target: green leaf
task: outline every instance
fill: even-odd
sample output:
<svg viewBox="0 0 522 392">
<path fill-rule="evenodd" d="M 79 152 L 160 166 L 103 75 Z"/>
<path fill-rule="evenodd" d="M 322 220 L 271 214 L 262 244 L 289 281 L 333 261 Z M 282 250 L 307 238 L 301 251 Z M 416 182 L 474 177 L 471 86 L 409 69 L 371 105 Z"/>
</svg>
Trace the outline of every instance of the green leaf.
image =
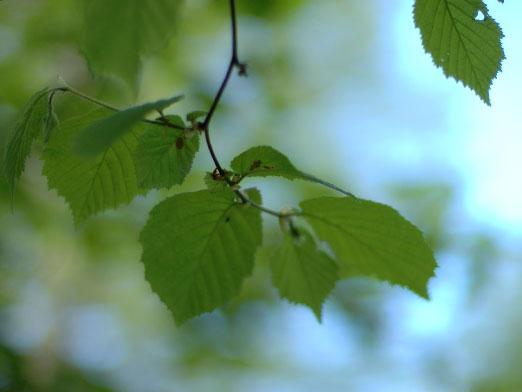
<svg viewBox="0 0 522 392">
<path fill-rule="evenodd" d="M 290 180 L 299 179 L 317 183 L 347 195 L 351 194 L 332 184 L 322 180 L 314 176 L 302 172 L 295 167 L 286 156 L 277 150 L 269 146 L 258 146 L 249 149 L 240 154 L 233 159 L 231 163 L 232 170 L 241 177 L 256 177 L 279 176 Z"/>
<path fill-rule="evenodd" d="M 83 155 L 95 155 L 101 153 L 117 139 L 129 131 L 148 114 L 153 111 L 160 111 L 184 98 L 182 95 L 170 98 L 129 108 L 128 109 L 116 112 L 94 123 L 90 124 L 77 135 L 74 147 L 77 152 Z"/>
<path fill-rule="evenodd" d="M 199 134 L 195 132 L 188 133 L 188 132 L 164 126 L 163 127 L 151 125 L 140 138 L 139 143 L 135 151 L 135 159 L 136 171 L 140 187 L 146 189 L 159 188 L 169 188 L 176 184 L 181 184 L 190 171 L 195 155 L 199 149 L 200 143 L 199 138 Z M 185 126 L 182 119 L 178 116 L 168 116 L 169 121 L 173 124 L 183 127 Z"/>
<path fill-rule="evenodd" d="M 294 179 L 303 178 L 302 173 L 294 167 L 287 157 L 275 149 L 269 146 L 258 146 L 249 149 L 234 158 L 231 163 L 232 170 L 243 177 L 249 176 L 254 177 L 279 176 L 292 180 Z"/>
<path fill-rule="evenodd" d="M 30 153 L 33 141 L 42 133 L 44 126 L 44 121 L 48 108 L 47 95 L 50 90 L 46 88 L 33 95 L 25 106 L 19 119 L 14 126 L 6 146 L 2 170 L 6 178 L 12 197 L 14 196 L 15 185 L 24 170 L 26 161 Z"/>
<path fill-rule="evenodd" d="M 100 109 L 85 115 L 62 122 L 55 131 L 43 155 L 44 162 L 43 173 L 48 179 L 49 188 L 56 189 L 59 195 L 64 197 L 72 211 L 75 223 L 79 224 L 89 216 L 104 210 L 117 207 L 122 204 L 129 203 L 140 191 L 137 180 L 133 158 L 134 153 L 141 130 L 133 130 L 108 147 L 99 156 L 86 158 L 78 155 L 72 150 L 72 140 L 77 136 L 77 131 L 107 115 L 107 109 Z"/>
<path fill-rule="evenodd" d="M 414 11 L 415 24 L 420 29 L 423 43 L 425 50 L 431 54 L 436 65 L 442 68 L 447 77 L 453 77 L 472 89 L 489 105 L 490 101 L 489 92 L 492 82 L 501 68 L 501 62 L 505 57 L 501 44 L 502 32 L 499 26 L 489 14 L 486 6 L 482 0 L 416 0 Z"/>
<path fill-rule="evenodd" d="M 209 191 L 213 192 L 218 191 L 222 191 L 230 188 L 224 178 L 219 177 L 215 177 L 214 173 L 207 172 L 204 177 L 204 181 L 206 186 Z"/>
<path fill-rule="evenodd" d="M 322 197 L 301 202 L 302 214 L 315 231 L 318 237 L 329 244 L 339 262 L 341 276 L 353 276 L 354 271 L 396 284 L 404 286 L 423 297 L 428 298 L 427 283 L 434 274 L 436 262 L 420 231 L 391 207 L 370 201 L 348 197 L 342 198 Z"/>
<path fill-rule="evenodd" d="M 292 302 L 304 304 L 311 308 L 319 321 L 321 321 L 322 305 L 338 279 L 338 266 L 327 254 L 317 248 L 315 242 L 310 234 L 303 229 L 299 229 L 300 237 L 296 238 L 287 233 L 281 246 L 271 263 L 272 275 L 272 281 L 282 297 Z"/>
<path fill-rule="evenodd" d="M 120 76 L 135 89 L 141 67 L 141 59 L 144 54 L 155 52 L 162 48 L 168 41 L 175 29 L 175 18 L 180 2 L 175 0 L 143 0 L 139 1 L 117 0 L 84 0 L 84 27 L 82 48 L 92 72 L 96 74 Z"/>
<path fill-rule="evenodd" d="M 262 234 L 260 211 L 248 205 L 240 204 L 232 191 L 212 192 L 205 190 L 197 192 L 180 194 L 169 198 L 154 207 L 140 236 L 140 241 L 143 246 L 142 262 L 145 266 L 145 275 L 153 290 L 174 314 L 176 322 L 180 324 L 193 317 L 220 307 L 239 293 L 243 280 L 252 273 L 256 249 L 261 244 Z M 252 189 L 248 196 L 260 200 L 259 193 Z"/>
<path fill-rule="evenodd" d="M 199 111 L 193 111 L 187 114 L 186 117 L 187 121 L 193 123 L 199 119 L 205 117 L 207 114 L 207 112 L 198 110 Z"/>
</svg>

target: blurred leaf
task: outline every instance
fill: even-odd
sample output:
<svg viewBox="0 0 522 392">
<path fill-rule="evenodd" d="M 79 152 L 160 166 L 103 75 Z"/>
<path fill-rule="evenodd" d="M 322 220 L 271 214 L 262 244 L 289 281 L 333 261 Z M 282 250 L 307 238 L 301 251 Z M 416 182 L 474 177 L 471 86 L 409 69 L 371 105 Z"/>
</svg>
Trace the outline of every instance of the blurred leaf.
<svg viewBox="0 0 522 392">
<path fill-rule="evenodd" d="M 39 136 L 43 130 L 48 104 L 46 97 L 50 90 L 46 88 L 33 95 L 25 106 L 19 119 L 14 126 L 7 144 L 4 155 L 3 168 L 3 172 L 6 178 L 12 197 L 14 194 L 14 190 L 16 182 L 20 177 L 25 167 L 26 160 L 30 153 L 33 141 Z"/>
<path fill-rule="evenodd" d="M 490 104 L 489 90 L 493 80 L 501 68 L 501 62 L 505 57 L 501 44 L 502 32 L 495 20 L 489 16 L 487 7 L 482 0 L 416 0 L 414 10 L 415 25 L 420 29 L 423 43 L 425 50 L 431 54 L 436 65 L 442 68 L 447 77 L 453 77 L 472 89 L 480 96 L 485 103 Z"/>
<path fill-rule="evenodd" d="M 425 184 L 395 184 L 390 186 L 390 190 L 393 197 L 400 206 L 401 211 L 423 228 L 424 235 L 427 241 L 433 249 L 440 250 L 449 246 L 453 236 L 448 229 L 448 211 L 454 198 L 454 192 L 451 185 L 443 183 L 429 183 Z"/>
<path fill-rule="evenodd" d="M 264 18 L 270 20 L 287 17 L 298 10 L 303 4 L 306 4 L 305 0 L 293 0 L 289 1 L 281 0 L 279 1 L 239 1 L 237 4 L 239 14 L 251 15 L 257 18 Z"/>
<path fill-rule="evenodd" d="M 159 188 L 169 188 L 176 184 L 181 184 L 190 171 L 195 155 L 199 149 L 200 143 L 199 134 L 195 133 L 188 138 L 186 131 L 171 128 L 151 125 L 143 134 L 139 139 L 139 143 L 135 151 L 135 159 L 136 171 L 140 187 L 146 189 Z M 183 120 L 178 116 L 168 116 L 169 121 L 174 124 L 183 127 L 185 126 Z"/>
<path fill-rule="evenodd" d="M 273 285 L 278 288 L 280 295 L 292 302 L 304 304 L 311 308 L 319 321 L 321 321 L 322 305 L 338 279 L 338 268 L 336 263 L 325 253 L 317 248 L 314 239 L 306 230 L 299 229 L 300 238 L 295 238 L 290 234 L 286 234 L 283 242 L 271 263 Z"/>
<path fill-rule="evenodd" d="M 224 304 L 239 293 L 243 280 L 253 272 L 255 250 L 261 244 L 262 234 L 260 211 L 250 206 L 238 204 L 232 191 L 213 192 L 206 190 L 197 192 L 180 194 L 169 198 L 154 207 L 140 236 L 140 241 L 143 247 L 142 261 L 145 266 L 145 275 L 153 290 L 172 311 L 178 325 L 193 317 L 211 311 Z M 259 201 L 260 196 L 257 190 L 249 190 L 249 196 Z"/>
<path fill-rule="evenodd" d="M 158 51 L 168 42 L 174 30 L 175 24 L 174 22 L 180 2 L 176 0 L 144 0 L 138 1 L 116 0 L 85 0 L 83 45 L 82 46 L 92 72 L 96 74 L 115 75 L 120 77 L 135 88 L 137 84 L 137 78 L 141 68 L 141 58 L 144 54 Z"/>
<path fill-rule="evenodd" d="M 79 369 L 48 354 L 46 357 L 41 359 L 48 365 L 52 365 L 53 372 L 43 371 L 38 368 L 38 359 L 25 353 L 20 353 L 10 348 L 0 344 L 0 390 L 3 392 L 109 392 L 114 390 L 105 386 L 99 385 L 99 378 L 93 377 L 83 370 Z"/>
<path fill-rule="evenodd" d="M 502 256 L 495 239 L 485 234 L 477 234 L 468 239 L 469 243 L 465 246 L 465 253 L 470 262 L 467 282 L 469 299 L 479 301 L 483 298 L 480 297 L 488 287 L 488 281 L 495 272 L 494 271 L 497 266 L 494 260 L 501 260 Z M 462 239 L 458 243 L 463 244 Z"/>
<path fill-rule="evenodd" d="M 47 177 L 49 187 L 57 190 L 58 194 L 65 198 L 73 214 L 76 225 L 80 223 L 92 214 L 111 208 L 115 208 L 121 204 L 129 203 L 140 191 L 137 181 L 133 158 L 140 130 L 134 130 L 106 148 L 103 153 L 95 157 L 87 158 L 79 156 L 72 150 L 71 145 L 79 130 L 107 115 L 108 109 L 98 109 L 85 115 L 62 122 L 55 132 L 43 154 L 44 163 L 43 174 Z"/>
<path fill-rule="evenodd" d="M 200 118 L 205 117 L 207 114 L 207 112 L 198 110 L 199 111 L 193 111 L 187 114 L 186 117 L 187 121 L 191 122 L 191 123 L 196 121 Z"/>
<path fill-rule="evenodd" d="M 348 197 L 344 198 L 322 197 L 301 202 L 302 214 L 314 229 L 320 239 L 328 243 L 337 257 L 341 267 L 340 276 L 353 276 L 353 271 L 406 287 L 424 298 L 428 298 L 427 282 L 433 276 L 436 265 L 432 252 L 426 243 L 420 231 L 391 207 L 370 201 Z"/>
<path fill-rule="evenodd" d="M 85 129 L 81 130 L 75 140 L 74 149 L 83 155 L 94 155 L 99 154 L 106 150 L 114 141 L 126 133 L 132 130 L 135 124 L 139 122 L 148 114 L 153 111 L 160 111 L 184 98 L 181 94 L 174 97 L 133 107 L 113 113 L 107 117 L 88 125 Z"/>
</svg>

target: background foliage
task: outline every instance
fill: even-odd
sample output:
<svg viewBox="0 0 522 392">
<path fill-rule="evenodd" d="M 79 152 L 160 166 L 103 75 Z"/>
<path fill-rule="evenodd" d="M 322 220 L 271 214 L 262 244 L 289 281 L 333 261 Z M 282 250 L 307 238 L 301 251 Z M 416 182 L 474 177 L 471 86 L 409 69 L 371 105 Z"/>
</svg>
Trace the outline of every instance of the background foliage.
<svg viewBox="0 0 522 392">
<path fill-rule="evenodd" d="M 433 303 L 425 303 L 396 289 L 362 279 L 338 285 L 328 305 L 323 327 L 314 323 L 312 314 L 276 301 L 267 267 L 277 222 L 267 222 L 265 237 L 269 247 L 258 254 L 255 277 L 242 289 L 241 298 L 220 312 L 200 318 L 179 331 L 144 281 L 137 236 L 151 206 L 166 195 L 158 191 L 118 211 L 100 215 L 76 232 L 64 203 L 40 178 L 41 163 L 32 159 L 20 185 L 16 213 L 10 216 L 8 189 L 2 185 L 1 265 L 2 345 L 0 386 L 17 390 L 79 390 L 208 389 L 209 385 L 225 390 L 250 388 L 279 390 L 318 386 L 368 388 L 392 384 L 398 389 L 474 388 L 487 390 L 501 385 L 517 390 L 516 361 L 520 353 L 516 331 L 521 319 L 517 312 L 503 312 L 519 291 L 519 248 L 516 241 L 520 215 L 514 203 L 487 203 L 487 175 L 474 183 L 474 173 L 486 167 L 473 161 L 473 154 L 486 151 L 495 156 L 495 144 L 481 147 L 477 133 L 502 118 L 509 130 L 509 93 L 520 78 L 508 71 L 516 68 L 516 48 L 505 47 L 512 62 L 504 65 L 509 91 L 500 80 L 493 91 L 494 109 L 476 108 L 473 95 L 440 76 L 423 53 L 411 19 L 411 8 L 382 1 L 374 4 L 294 2 L 240 2 L 241 52 L 252 68 L 249 79 L 234 80 L 216 119 L 216 143 L 225 160 L 255 143 L 270 144 L 288 153 L 299 168 L 347 184 L 359 194 L 400 206 L 399 210 L 425 229 L 441 260 L 438 281 L 431 287 Z M 130 89 L 123 83 L 107 78 L 91 79 L 87 64 L 78 50 L 85 44 L 78 1 L 6 2 L 0 9 L 2 44 L 0 51 L 0 120 L 3 137 L 25 99 L 60 74 L 72 85 L 120 106 L 172 95 L 172 91 L 191 91 L 179 110 L 207 107 L 222 73 L 228 47 L 227 10 L 218 2 L 189 2 L 178 15 L 174 40 L 161 55 L 136 61 L 143 70 L 139 89 Z M 268 205 L 294 205 L 302 198 L 322 195 L 316 188 L 298 181 L 298 189 L 279 180 L 261 180 Z M 201 153 L 183 190 L 199 190 L 209 160 Z M 82 103 L 59 100 L 59 111 L 74 114 L 86 110 Z M 505 29 L 514 29 L 508 18 L 517 5 L 507 5 L 496 13 Z M 484 351 L 505 359 L 494 369 L 473 354 Z M 517 194 L 517 181 L 511 181 L 497 193 Z M 413 379 L 402 372 L 404 365 L 420 369 Z M 502 333 L 487 340 L 482 335 L 493 328 Z"/>
</svg>

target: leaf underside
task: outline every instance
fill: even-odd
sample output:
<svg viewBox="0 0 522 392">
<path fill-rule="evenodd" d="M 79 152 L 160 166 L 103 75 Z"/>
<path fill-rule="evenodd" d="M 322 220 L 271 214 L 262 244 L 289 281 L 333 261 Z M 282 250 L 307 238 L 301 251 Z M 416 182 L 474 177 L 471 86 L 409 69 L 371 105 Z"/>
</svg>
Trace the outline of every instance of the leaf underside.
<svg viewBox="0 0 522 392">
<path fill-rule="evenodd" d="M 501 44 L 502 32 L 498 24 L 488 13 L 487 7 L 482 0 L 416 0 L 414 10 L 414 18 L 416 26 L 420 29 L 423 43 L 425 50 L 432 55 L 433 60 L 436 65 L 442 68 L 447 77 L 451 76 L 476 92 L 485 103 L 490 104 L 490 98 L 489 93 L 492 82 L 501 68 L 501 62 L 505 57 Z"/>
<path fill-rule="evenodd" d="M 302 178 L 302 173 L 296 169 L 287 157 L 275 149 L 269 146 L 258 146 L 249 149 L 240 154 L 233 159 L 230 166 L 233 171 L 243 177 L 255 177 L 278 176 L 293 180 L 293 179 Z"/>
<path fill-rule="evenodd" d="M 195 156 L 200 147 L 200 139 L 198 134 L 193 134 L 189 137 L 185 131 L 166 127 L 162 127 L 151 125 L 146 130 L 140 138 L 139 143 L 135 151 L 135 159 L 136 171 L 140 187 L 146 189 L 152 189 L 169 188 L 177 184 L 181 184 L 190 170 Z M 184 126 L 182 119 L 178 116 L 169 116 L 169 121 L 174 124 L 180 126 Z"/>
<path fill-rule="evenodd" d="M 264 177 L 273 176 L 282 177 L 291 180 L 298 179 L 320 184 L 329 188 L 337 191 L 346 195 L 350 195 L 350 193 L 330 183 L 320 179 L 312 175 L 303 172 L 297 169 L 284 154 L 269 146 L 258 146 L 249 149 L 240 154 L 233 159 L 231 163 L 231 169 L 242 178 L 247 177 Z"/>
<path fill-rule="evenodd" d="M 23 109 L 19 119 L 15 124 L 6 146 L 2 170 L 6 178 L 8 187 L 13 198 L 15 185 L 24 170 L 26 161 L 31 151 L 32 144 L 37 137 L 42 134 L 44 127 L 44 121 L 46 117 L 48 109 L 48 103 L 46 98 L 50 90 L 46 88 L 39 91 L 33 95 Z"/>
<path fill-rule="evenodd" d="M 163 201 L 152 209 L 149 219 L 141 233 L 140 240 L 143 247 L 142 260 L 145 267 L 145 275 L 153 290 L 173 313 L 176 323 L 181 324 L 191 318 L 222 306 L 239 293 L 243 280 L 252 273 L 256 249 L 261 244 L 262 234 L 260 211 L 250 206 L 239 204 L 231 191 L 212 192 L 206 190 L 197 192 L 178 194 Z M 258 192 L 251 189 L 247 194 L 256 200 L 260 199 Z"/>
<path fill-rule="evenodd" d="M 272 278 L 274 285 L 278 289 L 281 296 L 291 302 L 305 304 L 311 308 L 319 321 L 321 321 L 323 303 L 335 285 L 338 278 L 338 266 L 326 253 L 318 249 L 312 236 L 303 229 L 299 229 L 301 237 L 295 238 L 290 234 L 286 233 L 283 242 L 271 262 Z"/>
<path fill-rule="evenodd" d="M 215 178 L 213 174 L 214 173 L 207 172 L 204 177 L 204 182 L 208 190 L 212 192 L 218 191 L 222 191 L 230 188 L 226 181 L 222 178 Z"/>
<path fill-rule="evenodd" d="M 59 195 L 63 196 L 69 205 L 76 224 L 80 223 L 90 216 L 104 210 L 117 207 L 122 204 L 128 203 L 137 195 L 142 193 L 138 186 L 133 157 L 141 130 L 137 129 L 130 132 L 105 149 L 101 154 L 95 157 L 85 157 L 77 155 L 73 150 L 72 145 L 78 131 L 108 114 L 108 110 L 100 109 L 81 116 L 62 122 L 55 131 L 43 155 L 44 164 L 43 173 L 48 179 L 49 188 L 56 189 Z"/>
<path fill-rule="evenodd" d="M 179 95 L 171 98 L 161 100 L 154 102 L 147 103 L 120 111 L 112 112 L 105 117 L 90 124 L 80 131 L 75 138 L 74 147 L 77 153 L 84 155 L 93 155 L 100 154 L 116 140 L 132 130 L 136 124 L 143 120 L 146 115 L 155 110 L 161 110 L 181 100 L 183 96 Z"/>
<path fill-rule="evenodd" d="M 424 298 L 428 298 L 427 283 L 434 274 L 436 262 L 420 231 L 391 207 L 370 201 L 348 197 L 341 198 L 321 197 L 304 201 L 300 204 L 303 216 L 313 228 L 318 237 L 329 245 L 335 254 L 340 266 L 340 277 L 351 276 L 355 273 L 373 277 L 406 287 Z"/>
</svg>

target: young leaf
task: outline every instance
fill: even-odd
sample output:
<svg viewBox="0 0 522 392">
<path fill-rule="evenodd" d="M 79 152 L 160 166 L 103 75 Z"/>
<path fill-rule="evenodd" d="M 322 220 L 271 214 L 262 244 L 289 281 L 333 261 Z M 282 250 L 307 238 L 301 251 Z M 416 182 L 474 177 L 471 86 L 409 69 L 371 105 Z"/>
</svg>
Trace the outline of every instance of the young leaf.
<svg viewBox="0 0 522 392">
<path fill-rule="evenodd" d="M 77 155 L 72 149 L 71 144 L 79 130 L 107 115 L 108 111 L 104 109 L 100 109 L 85 115 L 62 122 L 55 131 L 43 155 L 44 162 L 43 173 L 48 179 L 49 188 L 56 189 L 59 195 L 64 197 L 72 211 L 75 223 L 79 224 L 88 217 L 98 212 L 130 202 L 137 194 L 141 193 L 137 181 L 133 158 L 140 130 L 133 130 L 108 147 L 99 156 L 86 158 Z"/>
<path fill-rule="evenodd" d="M 322 305 L 338 279 L 338 266 L 327 254 L 317 248 L 315 242 L 310 234 L 303 229 L 299 229 L 300 238 L 295 238 L 290 234 L 286 234 L 283 242 L 271 264 L 273 285 L 278 288 L 280 295 L 292 302 L 305 304 L 311 308 L 319 321 L 321 321 Z"/>
<path fill-rule="evenodd" d="M 76 138 L 74 147 L 77 152 L 83 155 L 95 155 L 100 153 L 105 150 L 117 139 L 126 133 L 133 129 L 134 125 L 143 119 L 146 115 L 155 110 L 160 111 L 184 98 L 181 95 L 170 98 L 129 108 L 124 110 L 113 113 L 106 117 L 91 124 L 81 131 Z"/>
<path fill-rule="evenodd" d="M 50 90 L 46 88 L 33 95 L 23 109 L 20 119 L 15 124 L 6 147 L 2 170 L 6 178 L 8 186 L 13 197 L 16 182 L 20 177 L 25 167 L 26 160 L 30 153 L 33 142 L 43 130 L 44 126 L 44 121 L 48 107 L 48 103 L 46 98 Z"/>
<path fill-rule="evenodd" d="M 414 11 L 415 24 L 420 29 L 423 43 L 425 50 L 431 54 L 436 65 L 442 68 L 447 77 L 453 77 L 472 89 L 480 96 L 485 103 L 490 104 L 489 91 L 493 80 L 501 68 L 501 62 L 505 58 L 501 43 L 503 35 L 499 26 L 489 14 L 486 6 L 482 0 L 416 0 Z"/>
<path fill-rule="evenodd" d="M 140 138 L 139 143 L 135 151 L 135 159 L 136 171 L 140 187 L 146 189 L 159 188 L 169 188 L 176 184 L 181 184 L 190 170 L 195 156 L 200 147 L 199 136 L 197 132 L 187 137 L 187 132 L 169 127 L 163 127 L 152 125 L 151 124 Z M 169 121 L 174 124 L 183 127 L 185 126 L 183 120 L 178 116 L 168 116 Z"/>
<path fill-rule="evenodd" d="M 187 114 L 186 117 L 187 121 L 191 123 L 193 123 L 197 121 L 197 120 L 206 116 L 207 114 L 207 112 L 199 110 L 197 111 L 193 111 Z"/>
<path fill-rule="evenodd" d="M 243 177 L 251 176 L 253 177 L 280 176 L 291 180 L 295 179 L 302 178 L 302 173 L 294 167 L 287 157 L 275 149 L 269 146 L 259 146 L 248 149 L 234 158 L 231 163 L 232 170 Z"/>
<path fill-rule="evenodd" d="M 227 183 L 224 178 L 222 178 L 216 177 L 214 173 L 207 172 L 204 177 L 204 181 L 206 186 L 209 191 L 213 192 L 218 191 L 222 191 L 228 189 L 229 189 L 229 185 Z"/>
<path fill-rule="evenodd" d="M 302 214 L 312 227 L 320 239 L 328 243 L 339 261 L 341 276 L 353 276 L 354 271 L 404 286 L 423 297 L 428 298 L 427 282 L 433 276 L 436 265 L 432 252 L 418 229 L 389 206 L 365 200 L 348 197 L 342 198 L 322 197 L 301 202 Z"/>
<path fill-rule="evenodd" d="M 253 272 L 255 250 L 261 244 L 262 234 L 260 211 L 250 206 L 241 204 L 236 199 L 234 193 L 229 190 L 218 192 L 203 191 L 180 194 L 169 198 L 154 207 L 140 236 L 140 241 L 143 247 L 142 260 L 145 266 L 145 275 L 153 290 L 171 310 L 177 323 L 181 324 L 191 318 L 219 307 L 239 293 L 243 280 Z M 260 200 L 258 191 L 250 190 L 249 197 Z"/>
<path fill-rule="evenodd" d="M 346 195 L 352 195 L 345 191 L 334 185 L 308 174 L 302 172 L 295 167 L 286 156 L 277 150 L 269 146 L 258 146 L 249 149 L 234 158 L 231 163 L 232 170 L 241 177 L 259 177 L 276 176 L 283 177 L 290 180 L 299 179 L 318 183 L 327 187 L 333 189 Z"/>
<path fill-rule="evenodd" d="M 138 75 L 141 68 L 141 57 L 148 52 L 155 52 L 165 45 L 174 30 L 176 13 L 180 2 L 175 0 L 142 0 L 138 1 L 118 0 L 86 0 L 84 8 L 84 30 L 82 47 L 92 72 L 98 74 L 119 76 L 135 88 L 137 84 Z"/>
<path fill-rule="evenodd" d="M 48 105 L 48 111 L 44 119 L 44 142 L 47 143 L 50 139 L 51 135 L 53 131 L 59 124 L 59 120 L 57 114 L 56 114 L 52 105 Z"/>
</svg>

